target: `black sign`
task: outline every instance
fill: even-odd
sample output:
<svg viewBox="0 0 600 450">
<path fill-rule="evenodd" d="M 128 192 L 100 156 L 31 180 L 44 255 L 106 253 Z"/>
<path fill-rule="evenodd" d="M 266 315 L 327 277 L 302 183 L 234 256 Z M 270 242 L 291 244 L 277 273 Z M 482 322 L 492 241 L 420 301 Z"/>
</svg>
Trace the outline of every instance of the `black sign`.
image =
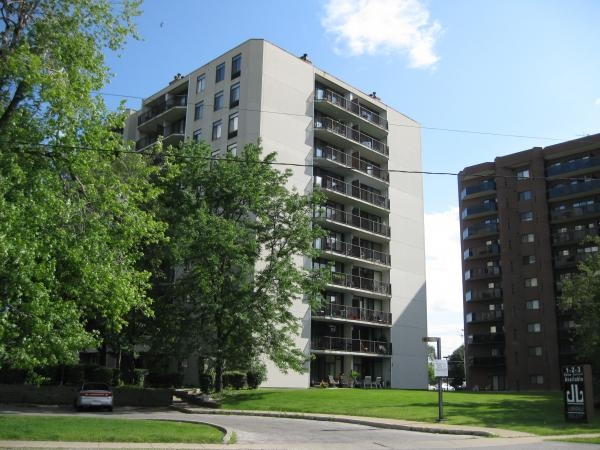
<svg viewBox="0 0 600 450">
<path fill-rule="evenodd" d="M 565 407 L 565 417 L 567 421 L 587 422 L 586 406 L 585 399 L 585 384 L 584 367 L 580 365 L 574 365 L 572 366 L 563 366 L 562 370 L 563 388 Z"/>
</svg>

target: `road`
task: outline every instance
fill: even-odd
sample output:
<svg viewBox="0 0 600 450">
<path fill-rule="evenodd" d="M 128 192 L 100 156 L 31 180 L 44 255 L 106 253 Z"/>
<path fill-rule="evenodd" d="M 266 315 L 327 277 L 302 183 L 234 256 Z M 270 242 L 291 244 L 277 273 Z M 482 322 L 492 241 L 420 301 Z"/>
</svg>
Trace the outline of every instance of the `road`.
<svg viewBox="0 0 600 450">
<path fill-rule="evenodd" d="M 486 438 L 471 436 L 414 432 L 335 422 L 326 422 L 311 420 L 215 414 L 188 414 L 166 409 L 115 408 L 114 413 L 96 412 L 76 413 L 65 407 L 37 407 L 33 408 L 9 406 L 2 405 L 0 409 L 1 413 L 28 414 L 57 414 L 116 418 L 172 420 L 209 423 L 222 426 L 235 433 L 237 440 L 236 444 L 224 446 L 199 446 L 195 448 L 261 449 L 408 449 L 520 449 L 524 450 L 555 449 L 573 449 L 578 448 L 590 450 L 600 449 L 600 445 L 579 444 L 544 441 L 538 437 L 500 438 Z M 116 444 L 107 444 L 104 448 L 123 448 Z M 194 448 L 193 446 L 182 445 L 170 448 Z M 59 448 L 69 448 L 69 443 L 62 443 Z M 0 443 L 0 447 L 7 447 L 8 443 Z M 143 444 L 135 448 L 144 448 Z"/>
</svg>

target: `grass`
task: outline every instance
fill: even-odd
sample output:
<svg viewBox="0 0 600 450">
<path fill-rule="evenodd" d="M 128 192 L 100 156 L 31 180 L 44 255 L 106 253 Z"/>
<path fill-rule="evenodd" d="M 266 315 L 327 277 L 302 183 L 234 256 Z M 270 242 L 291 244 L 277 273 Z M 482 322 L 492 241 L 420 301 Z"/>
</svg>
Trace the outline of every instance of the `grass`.
<svg viewBox="0 0 600 450">
<path fill-rule="evenodd" d="M 222 443 L 223 432 L 213 427 L 207 425 L 168 421 L 73 417 L 61 416 L 43 416 L 0 414 L 0 440 L 64 441 L 97 442 L 122 442 L 145 443 L 149 442 L 164 443 Z"/>
<path fill-rule="evenodd" d="M 317 389 L 304 390 L 284 389 L 268 389 L 229 391 L 222 396 L 222 409 L 256 410 L 334 414 L 399 419 L 426 422 L 435 422 L 438 417 L 438 395 L 436 391 L 357 389 Z M 509 429 L 541 435 L 574 434 L 600 432 L 600 413 L 589 424 L 576 424 L 564 422 L 562 393 L 522 393 L 443 392 L 445 422 L 449 424 L 478 426 Z"/>
<path fill-rule="evenodd" d="M 600 444 L 600 437 L 579 437 L 581 438 L 577 438 L 561 439 L 558 441 L 562 442 L 585 443 L 588 444 Z"/>
</svg>

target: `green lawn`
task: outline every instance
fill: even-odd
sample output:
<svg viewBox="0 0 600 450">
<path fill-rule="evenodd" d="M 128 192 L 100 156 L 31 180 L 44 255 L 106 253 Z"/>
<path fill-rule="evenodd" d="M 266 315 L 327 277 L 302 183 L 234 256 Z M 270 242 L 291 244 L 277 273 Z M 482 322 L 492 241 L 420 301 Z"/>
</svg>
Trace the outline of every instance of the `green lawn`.
<svg viewBox="0 0 600 450">
<path fill-rule="evenodd" d="M 143 420 L 131 419 L 118 419 L 83 417 L 17 415 L 9 414 L 0 414 L 0 440 L 64 441 L 101 442 L 111 442 L 162 443 L 166 442 L 179 443 L 222 443 L 223 432 L 208 425 L 168 421 Z"/>
<path fill-rule="evenodd" d="M 436 391 L 357 389 L 322 389 L 316 388 L 305 390 L 283 389 L 269 389 L 229 391 L 224 394 L 222 399 L 223 409 L 257 410 L 335 414 L 400 419 L 427 422 L 434 422 L 438 419 L 437 396 Z M 561 393 L 534 393 L 520 394 L 469 392 L 443 392 L 445 423 L 454 424 L 503 428 L 545 435 L 600 432 L 600 412 L 590 424 L 567 424 L 564 419 Z"/>
</svg>

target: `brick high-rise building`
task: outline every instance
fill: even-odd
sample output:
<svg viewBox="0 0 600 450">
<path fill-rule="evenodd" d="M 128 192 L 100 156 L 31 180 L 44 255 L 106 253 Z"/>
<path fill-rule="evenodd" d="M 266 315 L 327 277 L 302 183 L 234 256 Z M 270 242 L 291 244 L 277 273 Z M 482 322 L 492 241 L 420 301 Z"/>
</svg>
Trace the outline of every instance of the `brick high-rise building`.
<svg viewBox="0 0 600 450">
<path fill-rule="evenodd" d="M 574 362 L 575 350 L 571 342 L 572 318 L 557 308 L 561 279 L 576 270 L 576 263 L 587 254 L 598 251 L 597 246 L 582 242 L 588 236 L 597 236 L 600 224 L 600 134 L 542 148 L 536 148 L 498 158 L 494 161 L 465 168 L 459 175 L 460 218 L 462 237 L 465 344 L 468 386 L 499 390 L 552 390 L 560 388 L 559 365 Z"/>
</svg>

